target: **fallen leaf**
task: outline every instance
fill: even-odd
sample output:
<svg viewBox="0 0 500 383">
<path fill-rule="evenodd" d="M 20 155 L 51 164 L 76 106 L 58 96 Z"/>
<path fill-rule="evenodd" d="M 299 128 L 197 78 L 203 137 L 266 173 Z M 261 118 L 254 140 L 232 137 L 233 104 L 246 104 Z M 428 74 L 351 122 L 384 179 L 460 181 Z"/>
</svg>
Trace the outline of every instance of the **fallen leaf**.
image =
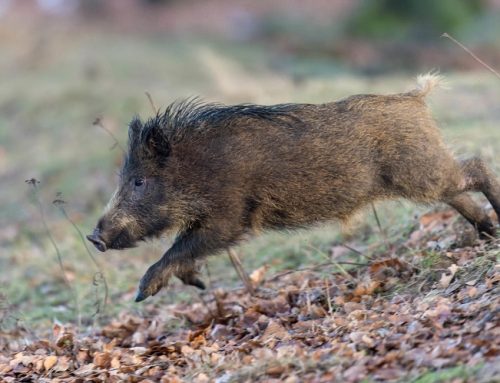
<svg viewBox="0 0 500 383">
<path fill-rule="evenodd" d="M 447 288 L 450 284 L 459 268 L 456 264 L 453 264 L 447 268 L 450 272 L 449 274 L 445 273 L 442 274 L 439 283 L 442 288 Z"/>
<path fill-rule="evenodd" d="M 58 360 L 57 356 L 53 355 L 46 357 L 43 363 L 45 370 L 49 370 L 56 364 Z"/>
<path fill-rule="evenodd" d="M 467 293 L 470 298 L 472 298 L 476 296 L 478 292 L 478 289 L 476 287 L 472 286 L 473 287 L 469 287 Z"/>
<path fill-rule="evenodd" d="M 95 352 L 93 362 L 97 367 L 102 368 L 108 368 L 110 365 L 111 361 L 111 357 L 110 353 L 106 352 Z"/>
<path fill-rule="evenodd" d="M 265 342 L 271 339 L 275 339 L 282 340 L 289 339 L 290 337 L 289 333 L 286 330 L 280 323 L 274 320 L 271 320 L 268 325 L 261 339 Z"/>
<path fill-rule="evenodd" d="M 442 225 L 447 223 L 451 218 L 455 216 L 455 212 L 451 210 L 442 211 L 433 213 L 429 213 L 425 214 L 420 217 L 420 222 L 421 228 L 429 231 L 433 229 L 440 224 Z"/>
<path fill-rule="evenodd" d="M 263 266 L 253 271 L 250 275 L 250 279 L 254 287 L 258 287 L 264 279 L 266 273 L 269 268 L 268 264 Z"/>
</svg>

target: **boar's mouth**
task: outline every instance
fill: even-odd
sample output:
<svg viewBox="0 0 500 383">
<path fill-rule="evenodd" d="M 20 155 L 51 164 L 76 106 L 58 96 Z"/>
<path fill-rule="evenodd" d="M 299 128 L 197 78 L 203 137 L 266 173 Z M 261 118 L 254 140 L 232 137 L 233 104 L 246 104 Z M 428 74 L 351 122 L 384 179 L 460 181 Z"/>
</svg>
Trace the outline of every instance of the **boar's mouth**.
<svg viewBox="0 0 500 383">
<path fill-rule="evenodd" d="M 104 252 L 107 250 L 107 247 L 105 243 L 99 236 L 94 233 L 90 235 L 87 235 L 86 237 L 99 251 Z"/>
<path fill-rule="evenodd" d="M 123 249 L 132 248 L 136 246 L 136 240 L 133 239 L 128 232 L 124 230 L 125 231 L 122 231 L 112 240 L 108 246 L 109 249 L 119 250 Z"/>
<path fill-rule="evenodd" d="M 136 246 L 136 241 L 132 239 L 129 233 L 125 231 L 121 231 L 117 236 L 107 243 L 103 236 L 96 230 L 91 235 L 87 235 L 87 238 L 99 251 L 104 252 L 110 249 L 119 250 L 123 249 L 132 248 Z"/>
</svg>

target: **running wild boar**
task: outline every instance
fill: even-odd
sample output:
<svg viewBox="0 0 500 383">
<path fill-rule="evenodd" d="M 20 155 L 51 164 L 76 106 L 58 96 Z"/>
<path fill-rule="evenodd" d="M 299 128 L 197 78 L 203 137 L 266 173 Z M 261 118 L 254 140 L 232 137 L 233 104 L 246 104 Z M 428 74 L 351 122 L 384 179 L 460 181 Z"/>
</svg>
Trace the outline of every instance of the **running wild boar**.
<svg viewBox="0 0 500 383">
<path fill-rule="evenodd" d="M 425 102 L 425 97 L 439 82 L 439 76 L 429 74 L 418 77 L 416 89 L 406 93 L 391 95 L 355 95 L 336 102 L 321 104 L 285 104 L 265 106 L 247 104 L 228 106 L 191 100 L 175 103 L 145 122 L 135 118 L 129 125 L 129 142 L 118 187 L 89 239 L 101 251 L 130 248 L 139 241 L 171 232 L 176 233 L 175 241 L 158 262 L 151 266 L 141 280 L 136 301 L 141 301 L 158 292 L 174 274 L 185 283 L 204 288 L 197 275 L 197 261 L 235 245 L 249 233 L 269 229 L 300 228 L 327 221 L 344 221 L 371 202 L 399 198 L 425 204 L 443 202 L 453 207 L 474 226 L 482 237 L 495 237 L 495 226 L 483 209 L 472 200 L 468 192 L 483 192 L 500 218 L 500 183 L 490 168 L 479 157 L 458 161 L 446 147 Z"/>
</svg>

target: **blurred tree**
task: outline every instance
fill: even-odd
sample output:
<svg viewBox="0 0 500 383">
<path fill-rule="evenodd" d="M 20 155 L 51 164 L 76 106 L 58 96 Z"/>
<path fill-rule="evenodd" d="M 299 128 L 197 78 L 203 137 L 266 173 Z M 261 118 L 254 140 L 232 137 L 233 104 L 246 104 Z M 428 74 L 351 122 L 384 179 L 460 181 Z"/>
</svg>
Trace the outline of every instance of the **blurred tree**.
<svg viewBox="0 0 500 383">
<path fill-rule="evenodd" d="M 170 0 L 141 0 L 139 1 L 145 5 L 165 5 L 174 1 Z"/>
<path fill-rule="evenodd" d="M 82 14 L 87 17 L 93 18 L 94 17 L 104 16 L 107 12 L 107 8 L 105 0 L 79 0 L 79 9 Z"/>
<path fill-rule="evenodd" d="M 361 3 L 360 8 L 356 9 L 347 24 L 346 32 L 357 37 L 370 38 L 422 40 L 438 36 L 445 32 L 454 33 L 458 32 L 484 11 L 487 4 L 482 0 L 380 0 L 376 1 L 366 0 Z"/>
</svg>

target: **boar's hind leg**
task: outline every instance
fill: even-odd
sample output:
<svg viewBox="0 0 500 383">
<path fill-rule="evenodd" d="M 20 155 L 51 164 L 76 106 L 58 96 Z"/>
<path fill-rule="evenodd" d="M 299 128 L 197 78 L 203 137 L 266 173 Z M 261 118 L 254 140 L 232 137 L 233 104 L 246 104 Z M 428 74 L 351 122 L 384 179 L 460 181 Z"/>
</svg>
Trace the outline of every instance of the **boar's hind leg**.
<svg viewBox="0 0 500 383">
<path fill-rule="evenodd" d="M 500 183 L 493 172 L 489 167 L 482 159 L 475 157 L 462 162 L 461 166 L 466 179 L 466 190 L 482 192 L 491 204 L 497 215 L 500 224 Z"/>
<path fill-rule="evenodd" d="M 487 238 L 495 235 L 495 228 L 491 220 L 482 208 L 476 204 L 468 194 L 463 193 L 446 202 L 453 207 L 473 225 L 479 233 L 480 237 Z"/>
</svg>

